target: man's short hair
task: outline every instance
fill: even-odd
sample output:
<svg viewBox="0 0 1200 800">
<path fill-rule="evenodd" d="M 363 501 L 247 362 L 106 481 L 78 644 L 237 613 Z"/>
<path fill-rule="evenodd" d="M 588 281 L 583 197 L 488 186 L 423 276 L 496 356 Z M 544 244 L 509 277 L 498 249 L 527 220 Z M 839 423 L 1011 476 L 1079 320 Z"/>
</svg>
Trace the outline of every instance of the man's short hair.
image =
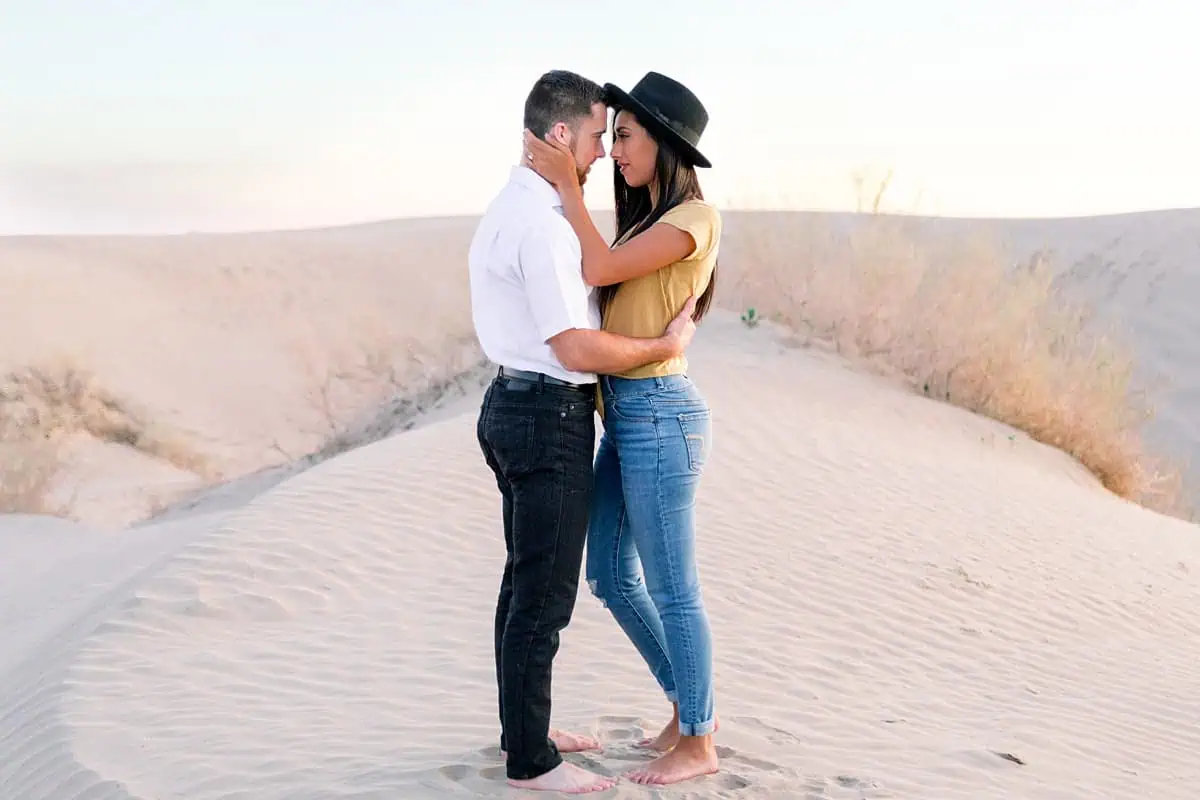
<svg viewBox="0 0 1200 800">
<path fill-rule="evenodd" d="M 606 104 L 606 94 L 600 85 L 573 72 L 562 70 L 552 70 L 542 75 L 536 82 L 527 97 L 524 109 L 524 126 L 540 138 L 544 138 L 555 123 L 562 122 L 574 131 L 580 119 L 591 116 L 592 106 L 598 103 Z"/>
</svg>

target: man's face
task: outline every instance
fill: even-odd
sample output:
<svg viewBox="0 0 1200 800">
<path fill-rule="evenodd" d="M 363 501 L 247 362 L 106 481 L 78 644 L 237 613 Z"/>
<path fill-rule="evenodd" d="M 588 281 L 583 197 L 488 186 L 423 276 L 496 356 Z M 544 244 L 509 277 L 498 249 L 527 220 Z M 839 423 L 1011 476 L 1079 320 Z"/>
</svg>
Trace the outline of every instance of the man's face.
<svg viewBox="0 0 1200 800">
<path fill-rule="evenodd" d="M 607 107 L 602 103 L 593 104 L 591 115 L 582 119 L 573 132 L 560 124 L 562 130 L 555 132 L 563 143 L 571 149 L 576 163 L 577 172 L 581 186 L 585 183 L 589 172 L 595 161 L 605 156 L 603 137 L 607 130 Z"/>
</svg>

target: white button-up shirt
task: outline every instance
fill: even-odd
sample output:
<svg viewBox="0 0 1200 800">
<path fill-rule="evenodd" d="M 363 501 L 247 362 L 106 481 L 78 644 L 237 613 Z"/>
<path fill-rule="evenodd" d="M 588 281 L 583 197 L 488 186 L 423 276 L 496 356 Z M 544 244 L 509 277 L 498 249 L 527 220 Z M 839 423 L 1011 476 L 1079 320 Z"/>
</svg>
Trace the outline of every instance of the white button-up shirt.
<svg viewBox="0 0 1200 800">
<path fill-rule="evenodd" d="M 511 171 L 510 179 L 488 207 L 474 234 L 468 256 L 472 313 L 476 335 L 486 356 L 497 365 L 541 373 L 574 383 L 595 382 L 596 375 L 568 370 L 557 360 L 547 340 L 568 329 L 599 329 L 601 320 L 595 288 L 587 286 L 582 275 L 581 248 L 577 236 L 562 213 L 561 199 L 553 186 L 528 167 L 516 166 Z"/>
</svg>

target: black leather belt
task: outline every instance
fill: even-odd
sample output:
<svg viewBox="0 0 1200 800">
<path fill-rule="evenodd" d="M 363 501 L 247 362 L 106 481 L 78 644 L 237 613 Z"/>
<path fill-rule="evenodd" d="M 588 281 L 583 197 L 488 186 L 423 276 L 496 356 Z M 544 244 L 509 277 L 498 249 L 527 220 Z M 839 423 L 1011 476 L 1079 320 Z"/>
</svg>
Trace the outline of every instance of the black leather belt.
<svg viewBox="0 0 1200 800">
<path fill-rule="evenodd" d="M 516 369 L 500 366 L 497 376 L 534 383 L 541 383 L 547 385 L 559 386 L 582 391 L 594 391 L 596 383 L 574 383 L 541 373 Z"/>
</svg>

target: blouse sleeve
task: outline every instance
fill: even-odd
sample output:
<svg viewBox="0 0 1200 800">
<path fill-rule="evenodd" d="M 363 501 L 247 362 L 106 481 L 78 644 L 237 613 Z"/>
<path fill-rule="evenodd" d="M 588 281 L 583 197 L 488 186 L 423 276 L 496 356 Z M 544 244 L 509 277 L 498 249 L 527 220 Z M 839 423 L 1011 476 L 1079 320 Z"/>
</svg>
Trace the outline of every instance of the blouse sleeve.
<svg viewBox="0 0 1200 800">
<path fill-rule="evenodd" d="M 707 203 L 694 201 L 681 204 L 666 212 L 659 221 L 673 226 L 690 234 L 697 246 L 687 260 L 701 260 L 707 257 L 720 236 L 720 216 L 716 209 Z"/>
</svg>

